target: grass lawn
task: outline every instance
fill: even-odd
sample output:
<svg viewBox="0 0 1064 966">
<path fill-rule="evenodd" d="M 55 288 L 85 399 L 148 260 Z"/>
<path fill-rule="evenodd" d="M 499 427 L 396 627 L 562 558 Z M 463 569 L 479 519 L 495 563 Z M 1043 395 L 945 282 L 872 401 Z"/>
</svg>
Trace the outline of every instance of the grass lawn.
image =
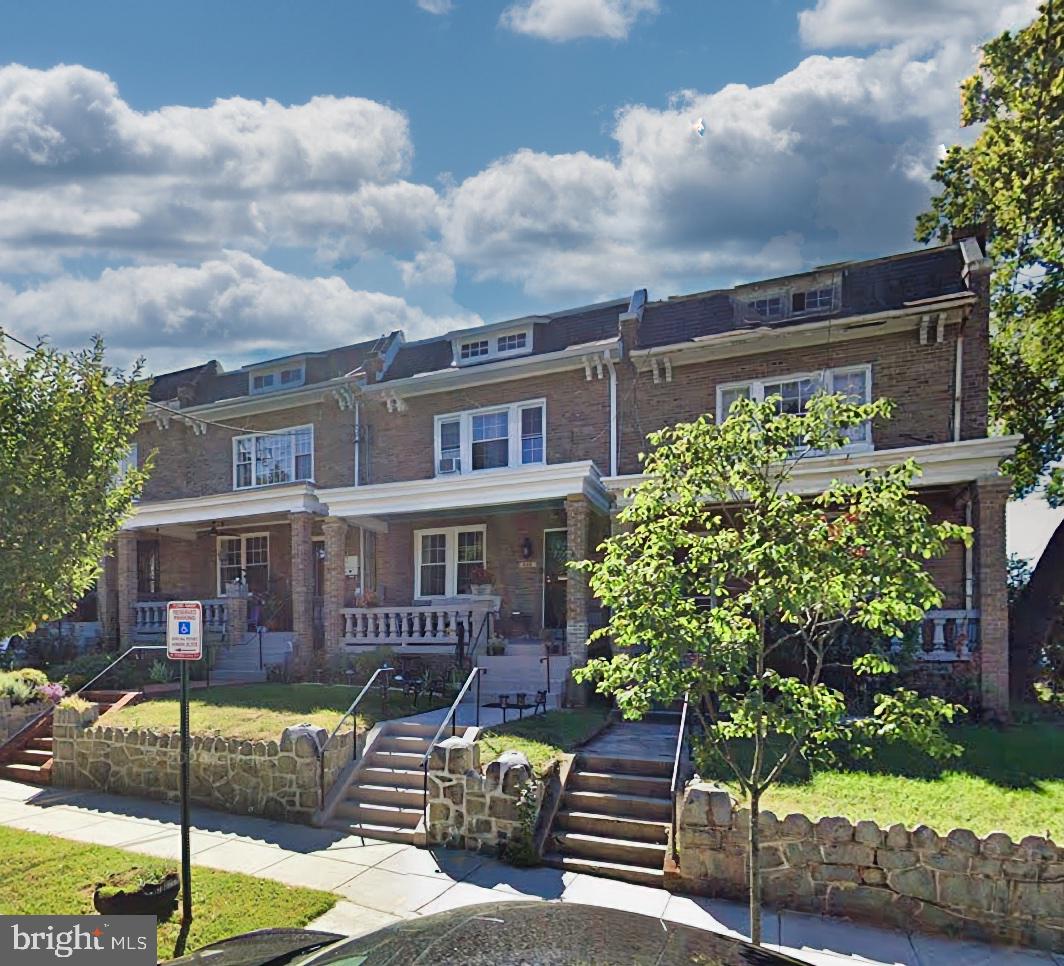
<svg viewBox="0 0 1064 966">
<path fill-rule="evenodd" d="M 818 771 L 806 780 L 797 777 L 775 787 L 766 796 L 763 807 L 781 815 L 800 811 L 812 818 L 841 814 L 853 820 L 871 819 L 884 826 L 899 822 L 911 827 L 924 823 L 943 834 L 955 827 L 968 827 L 981 836 L 1000 829 L 1017 841 L 1027 835 L 1047 835 L 1064 844 L 1064 727 L 1050 723 L 1016 726 L 1003 731 L 978 725 L 953 728 L 950 735 L 966 749 L 960 758 L 937 762 L 899 746 L 883 746 L 870 760 L 849 763 L 846 768 Z"/>
<path fill-rule="evenodd" d="M 191 691 L 190 696 L 190 726 L 192 733 L 253 740 L 278 740 L 285 727 L 306 722 L 325 728 L 331 732 L 360 690 L 360 686 L 268 683 L 255 685 L 221 686 Z M 179 699 L 173 695 L 152 699 L 103 715 L 100 722 L 109 726 L 177 731 L 179 727 Z M 364 699 L 359 708 L 360 727 L 367 728 L 382 719 L 399 717 L 415 712 L 410 700 L 396 691 L 390 693 L 386 711 L 382 708 L 379 689 L 374 688 Z M 450 702 L 421 697 L 416 712 L 446 705 Z"/>
<path fill-rule="evenodd" d="M 593 735 L 604 724 L 608 709 L 595 707 L 586 709 L 554 710 L 542 715 L 510 722 L 485 731 L 480 739 L 482 764 L 486 765 L 509 749 L 524 752 L 537 773 L 542 773 L 553 760 L 564 753 L 570 752 L 578 745 Z"/>
<path fill-rule="evenodd" d="M 128 874 L 136 870 L 157 876 L 176 869 L 175 863 L 114 848 L 97 846 L 8 828 L 0 827 L 0 865 L 5 870 L 0 880 L 0 915 L 76 915 L 95 914 L 92 898 L 95 885 L 117 874 Z M 338 897 L 325 892 L 286 885 L 236 873 L 197 868 L 193 869 L 192 883 L 194 916 L 185 946 L 187 952 L 235 934 L 268 927 L 300 927 L 332 908 Z M 180 929 L 180 907 L 172 920 L 158 923 L 158 958 L 173 958 Z"/>
</svg>

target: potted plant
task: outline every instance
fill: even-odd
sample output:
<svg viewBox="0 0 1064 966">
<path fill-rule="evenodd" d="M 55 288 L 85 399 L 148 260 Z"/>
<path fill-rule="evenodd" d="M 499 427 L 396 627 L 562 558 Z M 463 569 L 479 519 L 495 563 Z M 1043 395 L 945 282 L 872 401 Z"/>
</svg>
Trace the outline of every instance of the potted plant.
<svg viewBox="0 0 1064 966">
<path fill-rule="evenodd" d="M 168 872 L 160 876 L 135 867 L 113 876 L 105 883 L 97 883 L 93 898 L 94 906 L 101 915 L 153 915 L 164 918 L 173 912 L 180 887 L 180 880 L 176 873 Z"/>
<path fill-rule="evenodd" d="M 493 593 L 494 575 L 482 566 L 477 566 L 472 571 L 470 575 L 471 593 L 480 596 L 488 596 Z"/>
<path fill-rule="evenodd" d="M 498 636 L 493 636 L 488 641 L 486 645 L 486 654 L 489 656 L 500 656 L 505 654 L 507 641 L 503 638 Z"/>
</svg>

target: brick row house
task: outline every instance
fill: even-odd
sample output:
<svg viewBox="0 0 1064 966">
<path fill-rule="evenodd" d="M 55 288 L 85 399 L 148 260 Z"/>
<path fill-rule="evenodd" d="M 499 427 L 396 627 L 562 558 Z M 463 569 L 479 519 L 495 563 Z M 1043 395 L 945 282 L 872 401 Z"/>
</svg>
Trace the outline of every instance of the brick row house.
<svg viewBox="0 0 1064 966">
<path fill-rule="evenodd" d="M 458 638 L 477 655 L 486 654 L 488 637 L 508 641 L 502 661 L 553 644 L 566 668 L 584 658 L 588 631 L 605 620 L 582 577 L 566 572 L 565 560 L 585 557 L 610 530 L 627 488 L 639 480 L 639 457 L 649 431 L 710 412 L 720 417 L 737 395 L 778 396 L 795 412 L 817 391 L 839 391 L 861 400 L 889 396 L 897 405 L 890 423 L 869 426 L 843 450 L 804 461 L 796 484 L 811 493 L 858 469 L 914 458 L 924 467 L 917 491 L 936 516 L 969 523 L 976 531 L 974 548 L 958 546 L 931 566 L 945 598 L 942 610 L 928 614 L 922 659 L 937 667 L 977 672 L 985 707 L 1004 710 L 1007 692 L 1004 508 L 1010 485 L 997 468 L 1017 440 L 987 436 L 988 262 L 976 237 L 965 237 L 943 247 L 820 268 L 794 276 L 655 301 L 643 289 L 617 301 L 500 322 L 415 342 L 394 331 L 371 342 L 264 362 L 226 373 L 216 362 L 156 378 L 133 458 L 156 452 L 153 474 L 101 574 L 98 597 L 103 634 L 127 642 L 159 633 L 166 599 L 203 598 L 211 624 L 234 645 L 262 626 L 291 642 L 291 658 L 298 675 L 386 643 L 409 653 L 452 651 Z"/>
</svg>

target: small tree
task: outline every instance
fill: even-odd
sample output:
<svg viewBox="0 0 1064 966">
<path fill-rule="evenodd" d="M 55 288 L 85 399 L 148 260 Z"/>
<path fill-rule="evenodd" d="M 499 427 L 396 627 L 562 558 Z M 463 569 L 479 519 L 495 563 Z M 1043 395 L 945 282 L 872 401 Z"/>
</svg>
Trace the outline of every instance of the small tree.
<svg viewBox="0 0 1064 966">
<path fill-rule="evenodd" d="M 702 735 L 695 743 L 698 764 L 721 763 L 750 806 L 749 869 L 751 934 L 756 944 L 761 936 L 758 817 L 761 798 L 799 754 L 812 763 L 829 762 L 839 744 L 856 754 L 869 753 L 872 738 L 906 741 L 936 756 L 958 753 L 940 727 L 955 713 L 952 704 L 902 689 L 875 697 L 872 716 L 851 721 L 842 694 L 822 682 L 826 654 L 837 631 L 846 623 L 879 632 L 885 640 L 902 633 L 942 599 L 922 564 L 945 551 L 947 540 L 970 540 L 968 528 L 932 521 L 909 487 L 920 471 L 913 462 L 860 474 L 856 482 L 837 481 L 812 499 L 795 493 L 795 469 L 807 458 L 843 445 L 848 434 L 891 412 L 888 401 L 854 405 L 841 396 L 815 396 L 805 414 L 780 414 L 778 396 L 760 403 L 740 398 L 721 425 L 706 417 L 652 434 L 652 453 L 644 458 L 645 477 L 619 518 L 629 528 L 604 541 L 602 561 L 573 564 L 590 574 L 590 587 L 612 614 L 605 629 L 617 652 L 612 658 L 594 660 L 574 675 L 580 680 L 597 680 L 600 692 L 613 694 L 626 718 L 640 718 L 656 703 L 672 703 L 687 694 Z M 895 671 L 883 654 L 867 653 L 852 660 L 858 674 L 885 674 Z M 783 649 L 800 654 L 797 672 L 782 673 L 772 665 Z"/>
<path fill-rule="evenodd" d="M 43 344 L 19 357 L 9 352 L 0 337 L 0 637 L 32 630 L 36 624 L 65 615 L 94 581 L 106 545 L 128 513 L 147 476 L 145 470 L 130 469 L 119 479 L 119 465 L 129 450 L 146 400 L 146 385 L 136 381 L 139 367 L 128 377 L 103 365 L 103 343 L 97 338 L 88 350 L 67 355 Z"/>
</svg>

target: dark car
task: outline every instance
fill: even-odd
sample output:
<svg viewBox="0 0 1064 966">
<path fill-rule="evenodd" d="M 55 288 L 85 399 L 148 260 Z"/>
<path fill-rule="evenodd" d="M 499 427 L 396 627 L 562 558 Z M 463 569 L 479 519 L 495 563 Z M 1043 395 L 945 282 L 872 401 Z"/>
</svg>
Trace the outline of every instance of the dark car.
<svg viewBox="0 0 1064 966">
<path fill-rule="evenodd" d="M 580 904 L 533 901 L 509 901 L 483 904 L 404 921 L 354 939 L 305 930 L 266 930 L 239 936 L 207 946 L 169 965 L 206 964 L 217 966 L 412 966 L 417 963 L 434 966 L 503 966 L 524 964 L 588 964 L 641 964 L 667 966 L 773 966 L 801 963 L 797 959 L 708 931 L 647 916 Z"/>
</svg>

